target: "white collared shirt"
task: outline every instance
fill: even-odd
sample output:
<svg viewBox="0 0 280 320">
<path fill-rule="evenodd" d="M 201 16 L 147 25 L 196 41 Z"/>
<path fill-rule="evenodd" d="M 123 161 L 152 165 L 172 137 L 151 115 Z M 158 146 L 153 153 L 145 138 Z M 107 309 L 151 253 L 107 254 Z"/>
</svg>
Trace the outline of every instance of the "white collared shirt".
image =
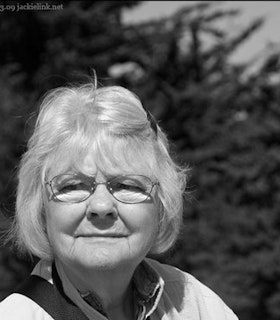
<svg viewBox="0 0 280 320">
<path fill-rule="evenodd" d="M 151 259 L 145 259 L 136 270 L 134 279 L 137 290 L 143 299 L 142 307 L 136 320 L 145 319 L 149 316 L 151 320 L 239 320 L 228 306 L 210 289 L 197 280 L 193 276 L 174 267 L 163 264 Z M 0 303 L 0 319 L 7 320 L 54 320 L 51 316 L 33 301 L 26 297 L 20 294 L 12 294 Z M 107 318 L 88 304 L 82 297 L 79 292 L 75 289 L 58 264 L 57 269 L 59 275 L 62 281 L 65 293 L 81 310 L 90 320 L 107 320 Z M 51 262 L 45 261 L 40 261 L 35 267 L 32 273 L 43 278 L 52 283 Z"/>
</svg>

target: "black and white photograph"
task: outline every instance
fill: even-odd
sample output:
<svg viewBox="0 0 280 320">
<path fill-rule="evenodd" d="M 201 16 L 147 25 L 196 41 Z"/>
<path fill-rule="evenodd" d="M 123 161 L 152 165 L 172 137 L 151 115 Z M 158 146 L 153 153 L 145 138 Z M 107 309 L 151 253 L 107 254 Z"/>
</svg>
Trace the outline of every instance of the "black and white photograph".
<svg viewBox="0 0 280 320">
<path fill-rule="evenodd" d="M 0 320 L 280 320 L 280 1 L 67 1 L 0 1 Z"/>
</svg>

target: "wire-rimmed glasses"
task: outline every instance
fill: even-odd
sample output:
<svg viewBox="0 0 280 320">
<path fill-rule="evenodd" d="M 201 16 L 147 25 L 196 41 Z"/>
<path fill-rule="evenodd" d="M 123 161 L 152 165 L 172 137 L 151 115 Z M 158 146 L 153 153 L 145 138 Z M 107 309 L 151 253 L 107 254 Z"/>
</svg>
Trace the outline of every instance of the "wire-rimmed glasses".
<svg viewBox="0 0 280 320">
<path fill-rule="evenodd" d="M 97 182 L 94 177 L 87 176 L 82 174 L 61 174 L 54 177 L 45 183 L 50 186 L 54 199 L 61 202 L 78 203 L 86 200 L 92 195 L 99 184 L 104 184 L 113 197 L 120 202 L 130 204 L 135 204 L 143 202 L 149 199 L 150 196 L 155 185 L 158 185 L 158 182 L 154 182 L 149 178 L 143 175 L 136 175 L 132 174 L 126 175 L 119 175 L 105 182 Z"/>
</svg>

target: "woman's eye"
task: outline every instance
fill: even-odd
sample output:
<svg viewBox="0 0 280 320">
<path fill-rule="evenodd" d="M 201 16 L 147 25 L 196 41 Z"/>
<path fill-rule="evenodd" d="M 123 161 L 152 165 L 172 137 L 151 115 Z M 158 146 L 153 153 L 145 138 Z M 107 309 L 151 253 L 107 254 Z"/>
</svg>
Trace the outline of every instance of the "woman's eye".
<svg viewBox="0 0 280 320">
<path fill-rule="evenodd" d="M 142 192 L 146 190 L 141 186 L 133 183 L 118 183 L 114 185 L 114 189 L 123 190 L 138 192 Z"/>
<path fill-rule="evenodd" d="M 81 183 L 69 183 L 71 184 L 66 184 L 62 186 L 59 188 L 59 192 L 64 193 L 73 191 L 82 190 L 86 188 L 85 184 Z"/>
</svg>

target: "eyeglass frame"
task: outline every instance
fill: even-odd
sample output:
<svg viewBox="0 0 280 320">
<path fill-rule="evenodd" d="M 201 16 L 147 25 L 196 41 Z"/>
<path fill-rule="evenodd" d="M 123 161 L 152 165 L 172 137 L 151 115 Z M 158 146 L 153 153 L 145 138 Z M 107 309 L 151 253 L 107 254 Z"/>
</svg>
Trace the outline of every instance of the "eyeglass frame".
<svg viewBox="0 0 280 320">
<path fill-rule="evenodd" d="M 46 183 L 45 184 L 49 185 L 54 199 L 60 202 L 65 203 L 80 203 L 85 201 L 91 197 L 94 193 L 98 185 L 105 185 L 108 191 L 113 197 L 113 198 L 122 203 L 127 204 L 137 204 L 145 202 L 150 196 L 153 190 L 154 186 L 159 185 L 159 181 L 153 182 L 149 177 L 142 175 L 136 174 L 120 175 L 116 176 L 110 180 L 103 182 L 98 182 L 94 180 L 94 177 L 88 176 L 85 177 L 90 178 L 91 178 L 92 181 L 89 195 L 84 199 L 79 201 L 71 202 L 73 201 L 65 201 L 61 200 L 56 196 L 52 186 L 52 181 L 59 176 L 65 175 L 72 176 L 85 176 L 85 175 L 77 173 L 78 174 L 71 174 L 63 173 L 65 174 L 60 174 L 53 177 L 49 180 L 44 182 Z M 125 202 L 118 199 L 114 196 L 112 188 L 110 185 L 111 181 L 112 181 L 117 178 L 122 177 L 128 177 L 131 176 L 136 176 L 143 177 L 147 179 L 151 182 L 151 188 L 145 199 L 141 201 L 137 202 L 129 203 L 131 202 Z"/>
</svg>

